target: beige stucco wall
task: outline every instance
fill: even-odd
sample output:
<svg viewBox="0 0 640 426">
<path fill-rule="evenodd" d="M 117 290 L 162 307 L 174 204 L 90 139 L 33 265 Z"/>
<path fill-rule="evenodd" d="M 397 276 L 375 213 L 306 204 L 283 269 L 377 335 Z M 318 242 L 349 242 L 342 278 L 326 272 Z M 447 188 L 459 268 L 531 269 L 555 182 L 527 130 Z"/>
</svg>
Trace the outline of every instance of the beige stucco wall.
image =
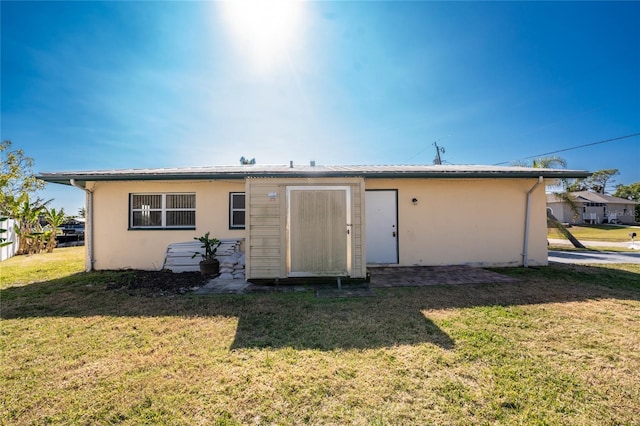
<svg viewBox="0 0 640 426">
<path fill-rule="evenodd" d="M 522 265 L 523 257 L 525 218 L 527 192 L 535 185 L 537 179 L 384 179 L 366 179 L 365 189 L 398 189 L 398 236 L 400 266 L 462 264 L 480 266 L 509 266 Z M 532 194 L 529 245 L 529 265 L 547 265 L 547 260 L 545 184 L 540 184 Z M 418 199 L 417 206 L 412 203 L 413 197 Z"/>
<path fill-rule="evenodd" d="M 536 179 L 366 179 L 365 189 L 398 189 L 398 229 L 400 265 L 426 265 L 467 264 L 480 266 L 495 265 L 522 265 L 526 198 L 526 194 L 536 183 Z M 188 241 L 209 231 L 217 238 L 247 238 L 246 230 L 229 230 L 229 192 L 245 192 L 245 182 L 241 180 L 215 181 L 88 182 L 87 187 L 93 191 L 93 267 L 97 270 L 126 268 L 156 270 L 162 269 L 166 247 L 171 243 Z M 196 230 L 128 230 L 129 194 L 142 192 L 196 192 Z M 546 204 L 544 185 L 539 185 L 532 196 L 529 248 L 529 265 L 547 265 L 546 224 L 545 212 Z M 364 271 L 364 265 L 357 257 L 365 254 L 366 236 L 357 232 L 352 239 L 355 271 Z M 359 191 L 351 191 L 354 211 L 364 211 L 364 205 L 359 205 Z M 268 186 L 283 184 L 273 179 Z M 326 183 L 319 180 L 307 182 L 313 184 Z M 419 200 L 416 206 L 411 201 L 414 197 Z M 264 187 L 264 191 L 270 192 L 275 190 Z M 276 266 L 282 271 L 282 261 Z M 278 240 L 277 248 L 281 246 L 282 240 Z M 360 222 L 363 230 L 365 218 Z"/>
<path fill-rule="evenodd" d="M 94 268 L 99 270 L 128 268 L 150 270 L 161 270 L 167 246 L 172 243 L 192 241 L 194 237 L 202 235 L 208 231 L 217 238 L 245 238 L 245 230 L 229 230 L 229 192 L 244 192 L 245 184 L 243 180 L 224 181 L 161 181 L 139 182 L 135 181 L 121 182 L 87 182 L 87 188 L 93 191 L 93 248 Z M 196 194 L 196 230 L 129 230 L 129 194 L 142 192 L 158 193 L 167 192 L 191 192 Z"/>
</svg>

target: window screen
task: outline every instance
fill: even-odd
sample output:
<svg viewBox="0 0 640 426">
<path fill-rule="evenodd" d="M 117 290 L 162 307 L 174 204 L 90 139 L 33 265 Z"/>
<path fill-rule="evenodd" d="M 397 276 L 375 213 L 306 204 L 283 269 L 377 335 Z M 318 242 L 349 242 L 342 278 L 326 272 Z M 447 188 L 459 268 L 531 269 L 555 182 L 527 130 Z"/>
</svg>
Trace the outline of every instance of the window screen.
<svg viewBox="0 0 640 426">
<path fill-rule="evenodd" d="M 155 193 L 153 194 L 130 194 L 130 228 L 195 228 L 195 194 L 191 193 Z"/>
<path fill-rule="evenodd" d="M 246 212 L 245 205 L 245 193 L 230 193 L 230 221 L 229 228 L 245 229 L 245 216 Z"/>
</svg>

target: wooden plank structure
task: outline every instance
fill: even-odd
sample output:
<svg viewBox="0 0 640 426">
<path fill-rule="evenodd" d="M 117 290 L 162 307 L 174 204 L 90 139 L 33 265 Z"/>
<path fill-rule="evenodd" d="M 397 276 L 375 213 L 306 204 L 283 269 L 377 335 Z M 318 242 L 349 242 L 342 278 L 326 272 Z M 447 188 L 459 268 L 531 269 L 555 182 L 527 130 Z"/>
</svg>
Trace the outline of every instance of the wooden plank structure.
<svg viewBox="0 0 640 426">
<path fill-rule="evenodd" d="M 175 273 L 199 271 L 199 262 L 203 259 L 200 255 L 203 251 L 201 242 L 195 241 L 182 242 L 170 244 L 167 248 L 163 265 L 163 269 L 170 270 Z M 221 244 L 217 249 L 215 257 L 223 264 L 225 258 L 237 252 L 242 251 L 244 239 L 221 239 Z M 194 253 L 200 253 L 193 258 Z"/>
<path fill-rule="evenodd" d="M 322 178 L 289 178 L 249 178 L 246 183 L 247 239 L 246 249 L 247 257 L 246 269 L 247 279 L 282 279 L 304 277 L 341 277 L 366 278 L 365 244 L 363 232 L 364 226 L 364 178 L 358 177 Z"/>
</svg>

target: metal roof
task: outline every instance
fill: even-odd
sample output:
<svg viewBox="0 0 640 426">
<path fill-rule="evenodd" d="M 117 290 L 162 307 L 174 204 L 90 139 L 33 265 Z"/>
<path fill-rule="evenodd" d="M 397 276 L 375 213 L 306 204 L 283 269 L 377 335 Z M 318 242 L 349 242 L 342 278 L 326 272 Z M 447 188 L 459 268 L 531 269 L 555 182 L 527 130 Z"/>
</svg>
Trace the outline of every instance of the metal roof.
<svg viewBox="0 0 640 426">
<path fill-rule="evenodd" d="M 602 194 L 590 191 L 578 191 L 569 193 L 579 202 L 587 202 L 609 204 L 640 204 L 640 203 L 635 201 L 609 195 L 605 194 Z M 547 194 L 547 202 L 562 202 L 562 200 L 554 194 Z"/>
<path fill-rule="evenodd" d="M 178 168 L 98 170 L 88 171 L 43 172 L 37 177 L 45 181 L 69 185 L 72 178 L 80 184 L 89 181 L 170 180 L 202 180 L 289 177 L 294 178 L 329 177 L 363 177 L 368 179 L 383 178 L 536 178 L 540 176 L 547 178 L 584 178 L 590 176 L 589 172 L 581 170 L 550 169 L 508 166 L 460 165 L 351 165 L 320 166 L 304 165 L 250 165 L 224 166 L 213 166 Z"/>
</svg>

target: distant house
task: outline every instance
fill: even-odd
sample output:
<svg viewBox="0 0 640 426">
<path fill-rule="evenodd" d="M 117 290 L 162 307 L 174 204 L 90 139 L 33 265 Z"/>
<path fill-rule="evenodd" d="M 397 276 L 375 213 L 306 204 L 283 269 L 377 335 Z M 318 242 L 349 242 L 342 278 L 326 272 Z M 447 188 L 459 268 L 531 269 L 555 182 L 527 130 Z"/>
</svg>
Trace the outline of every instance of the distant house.
<svg viewBox="0 0 640 426">
<path fill-rule="evenodd" d="M 546 265 L 547 261 L 545 183 L 561 178 L 581 178 L 590 175 L 586 171 L 486 166 L 316 166 L 312 165 L 267 166 L 255 165 L 162 169 L 91 171 L 43 173 L 40 178 L 48 182 L 75 186 L 87 192 L 85 240 L 87 269 L 112 269 L 129 268 L 155 270 L 162 268 L 167 246 L 174 243 L 190 241 L 208 231 L 217 238 L 242 240 L 246 256 L 247 279 L 269 279 L 308 276 L 334 276 L 365 277 L 369 265 L 395 265 L 399 266 L 461 264 L 479 266 Z"/>
<path fill-rule="evenodd" d="M 609 195 L 596 193 L 589 191 L 581 191 L 569 193 L 576 201 L 579 212 L 575 212 L 555 194 L 547 194 L 547 207 L 551 210 L 553 214 L 560 222 L 572 224 L 599 224 L 603 223 L 630 224 L 635 223 L 635 218 L 634 209 L 638 202 L 633 201 Z"/>
</svg>

